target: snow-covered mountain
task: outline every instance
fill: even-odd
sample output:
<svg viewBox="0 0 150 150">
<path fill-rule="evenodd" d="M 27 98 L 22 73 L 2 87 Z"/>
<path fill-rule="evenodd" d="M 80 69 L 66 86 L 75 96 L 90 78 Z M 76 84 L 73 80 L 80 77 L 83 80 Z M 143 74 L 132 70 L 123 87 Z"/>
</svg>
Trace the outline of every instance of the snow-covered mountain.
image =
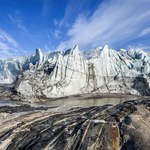
<svg viewBox="0 0 150 150">
<path fill-rule="evenodd" d="M 15 81 L 16 85 L 15 87 L 16 91 L 25 96 L 38 97 L 49 97 L 47 98 L 65 96 L 78 94 L 89 93 L 123 93 L 143 95 L 150 95 L 149 83 L 150 81 L 150 54 L 140 49 L 132 50 L 125 50 L 123 49 L 119 51 L 109 49 L 106 44 L 103 48 L 101 47 L 89 51 L 83 52 L 80 51 L 78 46 L 75 47 L 64 52 L 56 52 L 44 54 L 38 48 L 35 54 L 30 57 L 23 57 L 11 59 L 0 59 L 0 79 L 1 83 Z"/>
</svg>

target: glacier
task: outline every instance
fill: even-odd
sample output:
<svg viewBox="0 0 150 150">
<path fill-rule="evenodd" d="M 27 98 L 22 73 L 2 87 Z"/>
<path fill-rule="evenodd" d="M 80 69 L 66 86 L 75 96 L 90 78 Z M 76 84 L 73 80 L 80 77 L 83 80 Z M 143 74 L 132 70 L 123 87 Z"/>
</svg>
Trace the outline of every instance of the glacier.
<svg viewBox="0 0 150 150">
<path fill-rule="evenodd" d="M 150 96 L 150 90 L 149 86 L 150 80 L 150 53 L 146 52 L 141 49 L 134 49 L 126 50 L 122 49 L 117 51 L 117 50 L 110 49 L 107 45 L 90 50 L 86 51 L 80 51 L 78 44 L 73 48 L 65 51 L 51 52 L 43 54 L 40 49 L 36 49 L 36 52 L 32 56 L 0 59 L 0 83 L 14 83 L 16 92 L 26 97 L 40 97 L 53 98 L 74 95 L 80 94 L 95 93 L 119 93 L 139 95 L 143 95 Z"/>
</svg>

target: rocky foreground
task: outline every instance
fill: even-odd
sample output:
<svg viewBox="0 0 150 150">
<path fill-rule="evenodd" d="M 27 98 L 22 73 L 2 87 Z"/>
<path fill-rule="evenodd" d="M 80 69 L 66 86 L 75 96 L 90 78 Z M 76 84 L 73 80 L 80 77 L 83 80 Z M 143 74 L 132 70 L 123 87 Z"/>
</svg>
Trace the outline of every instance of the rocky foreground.
<svg viewBox="0 0 150 150">
<path fill-rule="evenodd" d="M 47 150 L 86 150 L 99 150 L 97 149 L 106 150 L 146 150 L 150 150 L 150 100 L 137 100 L 133 101 L 129 101 L 115 106 L 111 105 L 98 106 L 86 107 L 75 107 L 71 108 L 61 107 L 47 107 L 23 105 L 5 106 L 0 106 L 0 150 L 38 150 L 42 149 Z"/>
</svg>

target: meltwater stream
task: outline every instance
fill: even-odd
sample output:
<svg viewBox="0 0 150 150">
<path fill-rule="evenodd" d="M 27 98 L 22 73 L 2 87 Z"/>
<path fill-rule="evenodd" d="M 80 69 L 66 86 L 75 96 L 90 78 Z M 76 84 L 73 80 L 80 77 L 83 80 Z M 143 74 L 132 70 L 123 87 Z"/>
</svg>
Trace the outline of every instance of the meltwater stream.
<svg viewBox="0 0 150 150">
<path fill-rule="evenodd" d="M 126 98 L 108 98 L 104 97 L 106 98 L 98 98 L 100 99 L 95 98 L 77 99 L 73 98 L 61 99 L 48 101 L 40 103 L 41 105 L 56 106 L 60 106 L 64 105 L 72 107 L 70 106 L 100 106 L 108 104 L 116 105 L 117 104 L 125 102 L 126 101 L 135 100 L 139 99 L 137 97 L 129 98 L 130 97 Z"/>
<path fill-rule="evenodd" d="M 100 106 L 108 104 L 116 105 L 122 103 L 126 101 L 135 100 L 139 99 L 139 97 L 124 97 L 120 98 L 116 97 L 118 98 L 111 97 L 107 98 L 108 97 L 102 98 L 84 98 L 86 99 L 82 98 L 82 99 L 80 98 L 70 97 L 68 98 L 62 98 L 54 100 L 47 100 L 43 102 L 35 103 L 31 103 L 18 101 L 10 100 L 0 100 L 0 107 L 3 106 L 17 106 L 25 104 L 29 104 L 33 106 L 41 106 L 39 105 L 46 106 L 67 106 L 71 107 L 76 106 Z"/>
</svg>

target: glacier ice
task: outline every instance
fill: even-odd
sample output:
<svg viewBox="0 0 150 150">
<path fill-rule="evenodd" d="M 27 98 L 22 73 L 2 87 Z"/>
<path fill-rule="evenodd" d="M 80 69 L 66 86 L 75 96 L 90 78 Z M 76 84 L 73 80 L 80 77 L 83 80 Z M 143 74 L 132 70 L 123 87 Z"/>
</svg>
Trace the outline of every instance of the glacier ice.
<svg viewBox="0 0 150 150">
<path fill-rule="evenodd" d="M 40 49 L 36 49 L 35 55 L 34 53 L 32 56 L 23 57 L 7 58 L 1 58 L 0 61 L 0 83 L 6 84 L 5 83 L 9 84 L 15 81 L 20 73 L 26 70 L 30 69 L 30 68 L 32 65 L 37 67 L 38 69 L 38 66 L 43 65 L 41 64 L 45 61 L 44 60 L 43 54 Z M 47 59 L 49 59 L 49 56 L 45 55 L 47 56 Z"/>
<path fill-rule="evenodd" d="M 43 54 L 40 49 L 36 49 L 36 52 L 32 56 L 15 58 L 11 59 L 0 59 L 0 83 L 8 83 L 15 82 L 16 84 L 15 88 L 17 92 L 25 96 L 38 97 L 45 97 L 49 98 L 54 97 L 59 97 L 71 95 L 90 93 L 123 93 L 141 95 L 150 95 L 149 83 L 150 81 L 150 53 L 146 52 L 141 49 L 134 49 L 126 50 L 122 49 L 118 51 L 111 49 L 106 45 L 103 47 L 99 47 L 95 49 L 87 51 L 80 51 L 78 45 L 73 48 L 67 50 L 63 52 L 55 52 L 47 53 Z"/>
</svg>

